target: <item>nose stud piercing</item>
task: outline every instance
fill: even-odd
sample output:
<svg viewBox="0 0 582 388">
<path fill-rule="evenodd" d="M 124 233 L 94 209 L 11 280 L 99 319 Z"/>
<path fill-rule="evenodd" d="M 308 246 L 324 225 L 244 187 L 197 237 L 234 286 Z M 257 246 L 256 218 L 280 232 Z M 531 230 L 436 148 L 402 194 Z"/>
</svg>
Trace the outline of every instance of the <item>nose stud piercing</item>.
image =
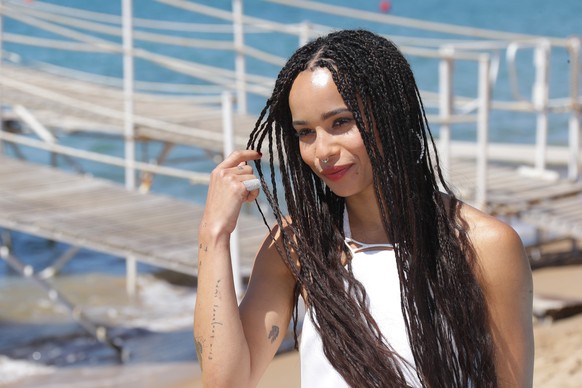
<svg viewBox="0 0 582 388">
<path fill-rule="evenodd" d="M 324 159 L 322 161 L 323 164 L 327 164 L 329 160 L 328 158 Z"/>
</svg>

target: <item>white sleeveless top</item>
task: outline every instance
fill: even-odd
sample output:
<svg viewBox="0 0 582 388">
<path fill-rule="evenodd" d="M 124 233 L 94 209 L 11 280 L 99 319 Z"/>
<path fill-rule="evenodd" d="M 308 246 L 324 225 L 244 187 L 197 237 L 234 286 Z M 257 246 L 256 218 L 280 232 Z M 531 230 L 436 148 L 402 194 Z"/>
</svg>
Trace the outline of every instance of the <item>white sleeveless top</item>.
<svg viewBox="0 0 582 388">
<path fill-rule="evenodd" d="M 391 244 L 363 244 L 351 239 L 351 233 L 346 211 L 344 218 L 344 230 L 347 244 L 352 252 L 352 267 L 354 275 L 365 287 L 369 302 L 369 310 L 376 321 L 382 333 L 392 349 L 400 355 L 410 365 L 400 365 L 409 385 L 421 387 L 415 371 L 415 364 L 407 334 L 400 304 L 400 289 L 395 254 Z M 345 381 L 329 362 L 323 352 L 323 347 L 321 339 L 315 328 L 308 311 L 304 317 L 299 349 L 301 364 L 301 388 L 336 388 L 349 387 Z M 353 248 L 349 243 L 355 244 L 358 248 Z"/>
</svg>

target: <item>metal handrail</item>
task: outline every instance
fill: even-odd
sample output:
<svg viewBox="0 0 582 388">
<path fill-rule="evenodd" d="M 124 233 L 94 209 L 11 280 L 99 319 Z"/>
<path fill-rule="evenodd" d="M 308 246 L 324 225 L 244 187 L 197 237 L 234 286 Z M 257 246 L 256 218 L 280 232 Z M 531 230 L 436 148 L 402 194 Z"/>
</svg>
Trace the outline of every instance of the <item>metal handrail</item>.
<svg viewBox="0 0 582 388">
<path fill-rule="evenodd" d="M 434 59 L 440 63 L 441 70 L 439 92 L 422 91 L 427 106 L 437 106 L 439 111 L 437 116 L 429 115 L 430 122 L 441 125 L 441 146 L 448 142 L 452 125 L 462 122 L 479 122 L 479 110 L 485 105 L 480 96 L 464 97 L 454 92 L 455 64 L 460 61 L 482 63 L 485 54 L 489 59 L 488 74 L 476 77 L 486 77 L 490 90 L 496 85 L 501 64 L 500 52 L 505 51 L 510 85 L 514 93 L 514 101 L 503 101 L 489 93 L 487 109 L 532 113 L 538 115 L 535 168 L 541 170 L 545 168 L 545 154 L 548 127 L 547 118 L 550 113 L 570 113 L 569 136 L 571 160 L 568 166 L 569 176 L 573 179 L 580 177 L 580 138 L 579 46 L 580 38 L 565 39 L 540 37 L 413 20 L 313 2 L 299 0 L 285 5 L 394 25 L 402 25 L 423 30 L 474 37 L 470 41 L 397 37 L 405 43 L 399 46 L 406 56 Z M 242 10 L 233 12 L 184 0 L 156 0 L 162 3 L 221 19 L 233 24 L 228 30 L 234 41 L 185 39 L 181 43 L 197 47 L 205 47 L 217 42 L 214 48 L 234 52 L 237 62 L 237 69 L 231 70 L 212 67 L 163 55 L 139 48 L 133 48 L 131 55 L 156 63 L 166 68 L 213 83 L 215 90 L 236 90 L 239 109 L 244 107 L 247 93 L 268 96 L 273 85 L 273 78 L 248 73 L 245 68 L 245 58 L 254 58 L 262 62 L 280 66 L 286 59 L 246 45 L 241 36 L 252 31 L 274 31 L 298 36 L 298 44 L 332 27 L 313 24 L 284 24 L 239 14 Z M 66 26 L 118 36 L 122 33 L 110 25 L 123 23 L 120 17 L 80 10 L 80 15 L 94 23 L 80 23 L 71 17 L 77 10 L 38 2 L 35 12 L 23 12 L 31 9 L 13 0 L 6 0 L 2 12 L 22 21 L 59 34 L 73 40 L 69 49 L 79 47 L 77 42 L 86 43 L 97 50 L 119 54 L 124 51 L 119 44 L 74 30 Z M 554 47 L 562 47 L 568 50 L 571 66 L 569 96 L 549 98 L 549 54 Z M 534 91 L 530 100 L 520 93 L 515 58 L 517 51 L 529 46 L 537 52 Z M 57 41 L 7 34 L 4 39 L 30 44 L 59 46 Z M 153 42 L 167 42 L 173 39 L 172 35 L 137 31 L 132 38 Z M 150 26 L 142 19 L 134 19 L 135 25 L 145 28 Z M 216 34 L 228 32 L 224 27 Z M 269 1 L 282 4 L 282 0 Z M 168 27 L 180 27 L 179 23 Z"/>
</svg>

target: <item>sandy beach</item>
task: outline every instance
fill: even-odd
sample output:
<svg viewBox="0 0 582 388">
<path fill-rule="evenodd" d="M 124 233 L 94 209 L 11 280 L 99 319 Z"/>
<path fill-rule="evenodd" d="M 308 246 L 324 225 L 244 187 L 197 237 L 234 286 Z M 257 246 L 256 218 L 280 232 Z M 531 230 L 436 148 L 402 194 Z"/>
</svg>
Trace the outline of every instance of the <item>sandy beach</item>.
<svg viewBox="0 0 582 388">
<path fill-rule="evenodd" d="M 538 322 L 535 326 L 536 355 L 535 359 L 534 382 L 534 387 L 582 387 L 582 315 L 576 315 L 572 317 L 551 322 Z M 582 303 L 582 265 L 538 269 L 534 273 L 534 294 L 540 296 L 550 296 L 574 302 Z"/>
<path fill-rule="evenodd" d="M 72 368 L 62 368 L 19 379 L 4 386 L 13 387 L 172 387 L 202 387 L 199 368 L 197 362 L 173 362 L 137 363 L 124 366 L 103 366 Z M 552 321 L 552 319 L 536 320 L 535 327 L 536 353 L 534 379 L 534 387 L 545 388 L 582 387 L 582 315 L 578 314 L 571 317 Z M 534 271 L 534 282 L 537 308 L 544 308 L 556 300 L 582 301 L 582 264 L 538 269 Z M 299 357 L 297 352 L 293 351 L 278 355 L 270 366 L 258 387 L 292 388 L 300 386 Z"/>
</svg>

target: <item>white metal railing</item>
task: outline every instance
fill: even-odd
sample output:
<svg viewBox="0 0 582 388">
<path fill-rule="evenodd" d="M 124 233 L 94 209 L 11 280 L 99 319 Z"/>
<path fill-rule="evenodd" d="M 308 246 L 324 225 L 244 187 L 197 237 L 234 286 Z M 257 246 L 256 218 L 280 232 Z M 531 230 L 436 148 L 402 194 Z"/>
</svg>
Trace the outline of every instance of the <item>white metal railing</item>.
<svg viewBox="0 0 582 388">
<path fill-rule="evenodd" d="M 184 38 L 136 30 L 133 38 L 150 42 L 176 43 L 186 47 L 232 51 L 236 53 L 237 71 L 229 71 L 177 59 L 135 48 L 132 53 L 135 57 L 149 60 L 163 66 L 213 83 L 224 89 L 236 90 L 239 110 L 244 111 L 247 92 L 267 96 L 272 85 L 272 79 L 247 72 L 244 67 L 244 57 L 252 57 L 271 64 L 280 65 L 285 59 L 245 45 L 243 35 L 251 30 L 264 32 L 275 31 L 297 36 L 299 44 L 330 27 L 307 24 L 282 24 L 242 15 L 240 2 L 236 0 L 232 4 L 239 4 L 232 12 L 183 0 L 156 0 L 162 3 L 221 19 L 232 24 L 213 29 L 219 33 L 232 33 L 233 41 Z M 408 56 L 432 58 L 442 61 L 438 102 L 439 116 L 429 116 L 432 123 L 442 123 L 440 145 L 447 144 L 451 125 L 461 122 L 476 121 L 475 117 L 469 114 L 479 105 L 478 99 L 459 96 L 447 96 L 448 82 L 452 82 L 454 63 L 463 60 L 479 61 L 480 52 L 508 50 L 508 68 L 513 75 L 511 54 L 518 46 L 536 46 L 541 41 L 535 36 L 446 25 L 441 23 L 426 22 L 362 11 L 314 2 L 300 1 L 289 3 L 277 0 L 271 2 L 366 20 L 406 26 L 437 32 L 467 36 L 475 38 L 469 42 L 460 40 L 433 40 L 404 37 L 411 46 L 403 45 L 401 50 Z M 18 1 L 7 1 L 2 12 L 23 22 L 40 27 L 101 50 L 117 53 L 123 52 L 123 48 L 117 44 L 72 30 L 72 27 L 91 32 L 118 36 L 122 33 L 115 26 L 122 22 L 121 17 L 85 11 L 78 12 L 69 8 L 38 2 L 34 8 L 24 6 Z M 534 102 L 519 98 L 514 101 L 490 101 L 489 109 L 535 112 L 538 116 L 537 147 L 535 167 L 539 169 L 545 168 L 544 151 L 547 135 L 547 112 L 571 111 L 570 128 L 570 152 L 574 155 L 579 153 L 576 143 L 576 125 L 579 125 L 578 92 L 573 92 L 570 96 L 559 99 L 547 99 L 547 69 L 536 72 L 539 77 L 535 84 Z M 159 22 L 136 19 L 135 25 L 154 29 L 162 27 L 200 31 L 211 27 L 184 23 Z M 41 40 L 8 34 L 5 38 L 31 44 L 58 44 L 53 40 Z M 550 46 L 570 47 L 571 41 L 559 38 L 545 38 Z M 539 66 L 548 65 L 547 56 L 549 46 L 537 49 Z M 579 176 L 577 163 L 570 162 L 569 176 Z M 580 50 L 570 49 L 573 63 L 577 63 Z M 579 73 L 573 65 L 571 78 L 574 86 Z M 496 65 L 494 60 L 489 77 L 493 79 Z M 430 48 L 434 44 L 441 45 L 438 49 Z M 433 104 L 428 97 L 427 106 Z M 572 160 L 580 158 L 571 155 Z M 79 22 L 79 18 L 87 19 Z"/>
<path fill-rule="evenodd" d="M 41 140 L 0 131 L 0 148 L 5 141 L 124 168 L 127 188 L 134 188 L 135 170 L 187 179 L 195 183 L 209 183 L 209 175 L 136 161 L 133 141 L 135 125 L 143 125 L 178 134 L 194 135 L 224 144 L 224 154 L 229 153 L 233 148 L 232 120 L 234 99 L 239 112 L 247 112 L 247 94 L 269 96 L 274 77 L 250 72 L 245 63 L 250 58 L 279 68 L 286 58 L 245 44 L 245 34 L 283 33 L 297 38 L 297 46 L 314 37 L 333 28 L 307 22 L 286 24 L 244 15 L 241 0 L 233 0 L 233 9 L 228 11 L 183 0 L 156 0 L 161 3 L 223 20 L 227 23 L 217 25 L 168 22 L 133 18 L 131 0 L 123 0 L 123 15 L 110 15 L 35 1 L 33 8 L 15 0 L 0 0 L 0 53 L 4 41 L 61 50 L 108 53 L 124 57 L 124 79 L 122 83 L 115 79 L 92 76 L 93 82 L 104 82 L 124 88 L 124 113 L 83 101 L 76 101 L 65 95 L 3 76 L 0 60 L 0 75 L 4 84 L 33 94 L 47 96 L 57 102 L 103 117 L 124 120 L 125 158 L 119 158 L 60 145 L 23 107 L 15 112 L 40 136 Z M 411 27 L 433 32 L 461 35 L 472 39 L 453 39 L 421 38 L 392 36 L 406 56 L 433 60 L 438 62 L 438 91 L 421 91 L 425 104 L 438 112 L 427 116 L 431 124 L 440 125 L 439 144 L 445 174 L 449 171 L 451 144 L 455 125 L 475 124 L 476 138 L 476 185 L 474 203 L 481 208 L 487 203 L 487 170 L 489 158 L 490 118 L 491 111 L 529 112 L 537 116 L 534 161 L 534 170 L 542 174 L 547 164 L 548 114 L 556 112 L 568 113 L 568 177 L 573 180 L 582 176 L 581 133 L 582 98 L 580 91 L 580 38 L 549 38 L 448 25 L 368 12 L 303 0 L 269 0 L 270 2 L 368 21 Z M 137 115 L 133 112 L 134 92 L 136 88 L 143 90 L 204 93 L 203 99 L 222 102 L 223 134 L 211 134 L 176 124 Z M 232 53 L 235 62 L 232 70 L 181 59 L 136 47 L 135 42 L 181 46 L 193 49 L 218 50 Z M 133 79 L 133 62 L 136 57 L 206 82 L 209 86 L 199 86 L 141 82 Z M 551 54 L 555 48 L 566 50 L 570 61 L 569 94 L 555 98 L 549 97 Z M 531 99 L 521 96 L 518 69 L 515 63 L 517 52 L 526 49 L 533 49 L 535 78 Z M 455 66 L 466 61 L 477 64 L 475 96 L 463 96 L 455 93 Z M 2 15 L 65 38 L 41 38 L 2 31 Z M 514 92 L 512 101 L 493 98 L 501 62 L 501 52 L 505 52 L 510 84 Z M 166 32 L 204 31 L 216 35 L 218 39 L 197 39 Z M 235 274 L 235 286 L 240 297 L 242 288 L 240 274 Z M 128 258 L 128 278 L 135 278 L 135 268 Z M 233 269 L 238 270 L 238 251 L 233 252 Z M 129 280 L 128 291 L 132 292 L 135 280 Z M 234 232 L 232 244 L 236 248 L 238 235 Z M 82 72 L 76 71 L 74 76 L 87 77 Z M 52 71 L 64 71 L 53 66 Z"/>
<path fill-rule="evenodd" d="M 5 132 L 0 132 L 0 139 L 14 143 L 46 151 L 57 154 L 73 157 L 117 167 L 126 168 L 127 164 L 126 159 L 105 154 L 89 151 L 56 143 L 52 143 L 20 135 Z M 209 184 L 209 174 L 189 171 L 171 167 L 166 167 L 150 163 L 135 161 L 133 163 L 134 168 L 141 171 L 159 175 L 163 175 L 187 180 L 194 184 Z"/>
<path fill-rule="evenodd" d="M 537 36 L 526 34 L 521 34 L 498 31 L 471 27 L 467 27 L 443 23 L 426 21 L 386 14 L 382 14 L 345 7 L 321 3 L 316 1 L 296 0 L 291 2 L 287 0 L 266 0 L 266 1 L 283 5 L 317 11 L 355 19 L 381 23 L 388 25 L 402 26 L 435 33 L 443 33 L 483 39 L 502 40 L 519 40 L 535 38 Z M 558 44 L 565 44 L 567 40 L 553 37 L 552 41 Z M 156 0 L 159 1 L 184 1 L 182 0 Z"/>
<path fill-rule="evenodd" d="M 582 128 L 581 124 L 582 120 L 582 99 L 580 95 L 580 86 L 581 82 L 580 78 L 581 72 L 580 54 L 582 42 L 581 37 L 574 37 L 569 41 L 570 75 L 570 95 L 571 101 L 569 123 L 569 138 L 570 156 L 568 162 L 568 175 L 569 179 L 574 180 L 579 179 L 582 175 L 582 147 L 581 134 Z"/>
<path fill-rule="evenodd" d="M 449 39 L 402 37 L 392 37 L 408 57 L 430 58 L 439 62 L 439 86 L 437 92 L 421 91 L 427 106 L 437 108 L 437 114 L 428 114 L 429 121 L 440 126 L 440 146 L 443 150 L 443 164 L 448 165 L 450 140 L 455 126 L 461 123 L 475 123 L 477 132 L 489 122 L 489 114 L 482 111 L 529 112 L 537 116 L 536 147 L 533 162 L 534 168 L 541 171 L 546 168 L 547 158 L 548 114 L 561 112 L 569 114 L 569 150 L 568 175 L 572 180 L 580 177 L 580 38 L 550 38 L 463 27 L 422 21 L 308 1 L 268 0 L 275 3 L 364 20 L 410 27 L 438 33 L 457 34 L 471 39 Z M 245 44 L 244 34 L 277 32 L 296 36 L 298 45 L 319 34 L 329 31 L 331 27 L 307 23 L 283 24 L 242 14 L 242 0 L 233 0 L 233 10 L 229 11 L 184 0 L 156 0 L 161 3 L 223 20 L 228 24 L 217 25 L 163 22 L 131 18 L 134 25 L 133 40 L 154 43 L 175 44 L 187 47 L 231 51 L 237 64 L 234 71 L 183 60 L 135 47 L 130 51 L 133 57 L 147 60 L 176 71 L 208 82 L 216 90 L 235 91 L 238 111 L 246 111 L 246 94 L 269 95 L 273 84 L 272 77 L 252 73 L 246 69 L 245 60 L 251 58 L 277 66 L 283 64 L 285 59 Z M 3 13 L 8 16 L 67 38 L 69 42 L 21 36 L 16 34 L 4 34 L 4 39 L 25 44 L 72 49 L 82 46 L 87 50 L 105 51 L 118 55 L 129 51 L 114 41 L 95 37 L 96 33 L 117 37 L 121 36 L 122 17 L 68 8 L 38 1 L 33 8 L 15 0 L 4 0 Z M 514 65 L 517 51 L 527 49 L 536 51 L 534 64 L 536 76 L 531 100 L 516 92 L 512 101 L 495 98 L 494 90 L 500 65 L 500 52 L 505 52 L 510 84 L 514 85 L 513 90 L 519 91 L 517 69 Z M 555 48 L 568 50 L 570 63 L 570 94 L 551 99 L 549 92 L 550 55 Z M 455 68 L 460 61 L 469 61 L 478 64 L 479 71 L 474 75 L 479 86 L 475 96 L 462 96 L 454 92 Z M 218 39 L 193 39 L 167 33 L 149 32 L 144 29 L 175 31 L 207 31 L 222 37 Z M 163 85 L 145 85 L 136 81 L 134 85 L 159 90 Z M 487 75 L 483 71 L 484 55 L 488 56 Z M 482 92 L 486 81 L 489 86 L 489 93 Z M 232 39 L 223 39 L 225 34 L 230 35 Z"/>
<path fill-rule="evenodd" d="M 233 97 L 230 92 L 224 92 L 222 95 L 222 104 L 223 134 L 224 138 L 223 145 L 223 153 L 225 156 L 231 154 L 235 148 L 235 141 L 232 130 L 233 126 Z M 233 274 L 234 289 L 238 299 L 241 300 L 244 291 L 240 269 L 239 235 L 238 226 L 236 226 L 230 237 L 230 246 L 234 248 L 231 251 L 231 259 Z"/>
</svg>

